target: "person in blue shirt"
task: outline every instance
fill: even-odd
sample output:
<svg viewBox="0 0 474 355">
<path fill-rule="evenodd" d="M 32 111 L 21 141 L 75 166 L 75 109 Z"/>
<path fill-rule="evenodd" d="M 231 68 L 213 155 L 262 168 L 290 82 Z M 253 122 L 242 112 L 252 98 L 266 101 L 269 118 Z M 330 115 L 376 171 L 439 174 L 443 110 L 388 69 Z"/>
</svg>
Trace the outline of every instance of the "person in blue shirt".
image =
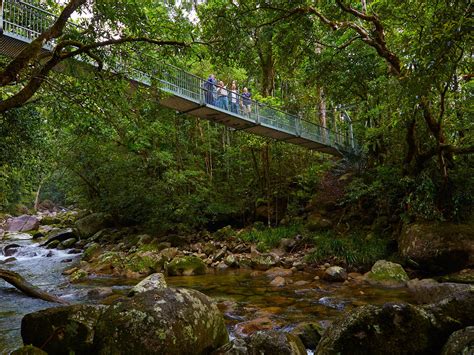
<svg viewBox="0 0 474 355">
<path fill-rule="evenodd" d="M 250 116 L 251 112 L 251 94 L 246 87 L 243 88 L 242 97 L 242 101 L 243 113 L 246 115 Z"/>
<path fill-rule="evenodd" d="M 204 87 L 205 95 L 205 101 L 206 103 L 211 105 L 215 105 L 216 97 L 216 86 L 217 82 L 215 78 L 214 74 L 210 74 L 206 82 L 204 82 L 203 89 Z"/>
</svg>

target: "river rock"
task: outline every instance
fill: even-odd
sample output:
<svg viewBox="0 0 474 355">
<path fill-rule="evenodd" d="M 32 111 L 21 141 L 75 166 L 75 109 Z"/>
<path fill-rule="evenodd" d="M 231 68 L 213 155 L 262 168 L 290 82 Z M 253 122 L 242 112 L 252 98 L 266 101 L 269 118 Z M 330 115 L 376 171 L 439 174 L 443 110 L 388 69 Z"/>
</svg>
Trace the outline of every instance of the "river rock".
<svg viewBox="0 0 474 355">
<path fill-rule="evenodd" d="M 17 260 L 15 257 L 9 257 L 3 260 L 0 260 L 0 265 L 3 264 L 5 264 L 13 262 Z"/>
<path fill-rule="evenodd" d="M 277 327 L 277 325 L 275 321 L 268 317 L 265 316 L 238 323 L 235 327 L 235 331 L 238 336 L 245 337 L 257 331 L 265 330 L 269 330 L 273 329 Z"/>
<path fill-rule="evenodd" d="M 253 269 L 264 271 L 276 266 L 277 266 L 280 260 L 278 256 L 274 254 L 267 253 L 265 254 L 257 254 L 252 256 L 251 261 L 251 265 Z"/>
<path fill-rule="evenodd" d="M 414 261 L 423 269 L 434 273 L 449 272 L 457 271 L 471 264 L 474 264 L 474 221 L 467 224 L 457 224 L 445 222 L 441 223 L 417 223 L 404 226 L 399 241 L 399 251 L 401 255 Z"/>
<path fill-rule="evenodd" d="M 11 256 L 15 254 L 18 250 L 19 247 L 20 249 L 20 245 L 13 243 L 11 244 L 9 244 L 4 247 L 3 246 L 2 252 L 4 256 Z"/>
<path fill-rule="evenodd" d="M 95 333 L 94 328 L 98 319 L 107 307 L 98 305 L 73 305 L 71 306 L 55 307 L 28 314 L 23 317 L 21 324 L 21 334 L 24 344 L 31 344 L 41 348 L 49 354 L 71 354 L 69 353 L 84 354 L 93 353 L 92 347 Z"/>
<path fill-rule="evenodd" d="M 250 349 L 249 354 L 267 354 L 290 355 L 306 355 L 307 353 L 303 343 L 298 337 L 290 333 L 276 331 L 274 330 L 267 331 L 260 331 L 251 335 L 247 343 Z"/>
<path fill-rule="evenodd" d="M 297 325 L 291 332 L 294 335 L 299 337 L 303 343 L 306 348 L 314 351 L 318 344 L 324 331 L 323 327 L 319 323 L 315 322 L 305 322 Z"/>
<path fill-rule="evenodd" d="M 436 304 L 425 306 L 418 306 L 402 303 L 388 303 L 380 306 L 370 305 L 360 307 L 336 320 L 324 333 L 314 354 L 335 354 L 339 353 L 362 354 L 375 354 L 386 353 L 389 349 L 392 354 L 437 354 L 452 332 L 463 328 L 471 324 L 474 320 L 474 292 L 463 292 L 450 299 L 446 299 Z"/>
<path fill-rule="evenodd" d="M 372 266 L 371 271 L 366 274 L 365 278 L 371 285 L 387 287 L 404 287 L 409 278 L 402 266 L 399 264 L 383 260 L 379 260 Z"/>
<path fill-rule="evenodd" d="M 474 285 L 451 283 L 448 282 L 444 283 L 440 283 L 433 279 L 414 279 L 407 282 L 408 289 L 418 303 L 433 303 L 441 301 L 443 299 L 453 296 L 458 293 L 470 290 L 474 290 Z"/>
<path fill-rule="evenodd" d="M 108 227 L 112 225 L 112 220 L 110 215 L 103 213 L 93 213 L 77 220 L 75 226 L 79 234 L 83 238 L 88 238 L 92 236 L 99 231 Z"/>
<path fill-rule="evenodd" d="M 186 276 L 197 275 L 201 275 L 205 274 L 207 269 L 206 265 L 200 258 L 193 256 L 185 256 L 181 257 L 176 257 L 169 263 L 165 264 L 165 270 L 169 276 L 179 276 L 181 275 Z"/>
<path fill-rule="evenodd" d="M 467 268 L 469 269 L 464 269 L 457 272 L 451 274 L 445 275 L 439 278 L 440 281 L 445 282 L 463 283 L 470 284 L 474 284 L 474 269 L 472 268 Z"/>
<path fill-rule="evenodd" d="M 227 266 L 232 267 L 237 267 L 239 266 L 238 262 L 236 258 L 233 254 L 232 254 L 225 256 L 224 262 Z"/>
<path fill-rule="evenodd" d="M 72 228 L 64 228 L 60 229 L 53 230 L 48 234 L 48 238 L 45 242 L 40 245 L 42 246 L 47 246 L 54 241 L 62 242 L 67 240 L 70 239 L 75 238 L 75 234 Z"/>
<path fill-rule="evenodd" d="M 341 267 L 337 266 L 332 266 L 327 268 L 322 276 L 323 279 L 327 281 L 336 282 L 342 282 L 346 280 L 347 280 L 347 273 L 345 269 Z"/>
<path fill-rule="evenodd" d="M 274 287 L 284 287 L 286 284 L 286 279 L 280 276 L 276 276 L 270 283 L 270 285 Z"/>
<path fill-rule="evenodd" d="M 136 285 L 135 285 L 129 293 L 129 296 L 132 296 L 136 294 L 148 291 L 155 290 L 163 290 L 168 287 L 163 274 L 161 273 L 155 273 L 150 275 L 141 281 Z"/>
<path fill-rule="evenodd" d="M 7 232 L 24 232 L 33 230 L 37 230 L 40 224 L 40 222 L 37 217 L 28 215 L 21 215 L 23 216 L 9 218 L 5 224 L 5 228 Z"/>
<path fill-rule="evenodd" d="M 280 240 L 279 247 L 279 248 L 287 252 L 289 252 L 296 246 L 296 242 L 294 239 L 290 238 L 283 238 Z"/>
<path fill-rule="evenodd" d="M 87 292 L 87 296 L 92 299 L 101 300 L 99 299 L 104 299 L 114 294 L 113 289 L 110 287 L 97 287 L 99 288 L 94 288 L 90 290 Z"/>
<path fill-rule="evenodd" d="M 285 277 L 289 277 L 293 275 L 293 271 L 290 269 L 286 269 L 279 267 L 275 267 L 265 271 L 265 275 L 269 278 L 274 278 L 278 276 Z"/>
<path fill-rule="evenodd" d="M 77 241 L 76 238 L 70 238 L 60 243 L 57 248 L 61 250 L 68 249 L 74 246 Z"/>
<path fill-rule="evenodd" d="M 48 249 L 53 249 L 58 247 L 60 243 L 60 241 L 58 240 L 54 240 L 52 241 L 46 246 L 44 246 Z"/>
<path fill-rule="evenodd" d="M 474 326 L 470 326 L 458 331 L 452 333 L 447 342 L 443 348 L 441 355 L 452 355 L 457 354 L 461 355 L 474 354 Z"/>
<path fill-rule="evenodd" d="M 313 214 L 309 216 L 307 221 L 306 228 L 311 231 L 322 231 L 327 230 L 332 226 L 332 222 L 328 219 L 321 216 L 321 214 L 317 213 L 313 213 Z"/>
<path fill-rule="evenodd" d="M 102 354 L 207 354 L 222 346 L 228 342 L 228 335 L 223 318 L 218 309 L 208 297 L 195 290 L 167 288 L 159 291 L 149 291 L 140 293 L 129 299 L 111 306 L 106 310 L 97 323 L 94 341 L 96 352 Z"/>
</svg>

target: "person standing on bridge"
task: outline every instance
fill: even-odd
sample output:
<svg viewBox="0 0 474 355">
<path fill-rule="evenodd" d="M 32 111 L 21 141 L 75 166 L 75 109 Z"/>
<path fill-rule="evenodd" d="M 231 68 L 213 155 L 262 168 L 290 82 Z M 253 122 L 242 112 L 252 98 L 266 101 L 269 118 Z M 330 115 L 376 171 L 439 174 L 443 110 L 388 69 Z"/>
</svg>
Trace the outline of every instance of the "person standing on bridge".
<svg viewBox="0 0 474 355">
<path fill-rule="evenodd" d="M 207 104 L 214 105 L 216 104 L 215 101 L 216 84 L 216 80 L 214 74 L 210 74 L 207 80 L 204 84 L 203 86 L 205 91 L 205 101 Z"/>
<path fill-rule="evenodd" d="M 225 85 L 224 85 L 223 81 L 219 81 L 217 92 L 217 105 L 218 107 L 227 111 L 229 110 L 228 99 L 228 90 L 227 90 Z"/>
<path fill-rule="evenodd" d="M 245 88 L 244 86 L 242 95 L 243 112 L 245 115 L 250 116 L 251 112 L 251 94 L 248 90 L 246 86 Z"/>
<path fill-rule="evenodd" d="M 234 113 L 239 114 L 239 94 L 237 88 L 236 82 L 237 81 L 233 80 L 231 85 L 230 94 L 230 111 Z"/>
</svg>

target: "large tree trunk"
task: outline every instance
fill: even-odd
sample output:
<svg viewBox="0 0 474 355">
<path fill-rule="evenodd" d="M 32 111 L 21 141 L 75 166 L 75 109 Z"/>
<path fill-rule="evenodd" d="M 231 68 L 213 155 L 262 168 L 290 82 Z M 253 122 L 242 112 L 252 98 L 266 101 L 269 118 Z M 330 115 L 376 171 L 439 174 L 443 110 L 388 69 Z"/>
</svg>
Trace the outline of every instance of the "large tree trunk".
<svg viewBox="0 0 474 355">
<path fill-rule="evenodd" d="M 69 304 L 65 301 L 40 289 L 26 281 L 22 276 L 12 271 L 0 269 L 0 278 L 1 278 L 15 287 L 27 295 L 34 298 L 38 298 L 49 302 L 53 302 L 63 304 Z"/>
</svg>

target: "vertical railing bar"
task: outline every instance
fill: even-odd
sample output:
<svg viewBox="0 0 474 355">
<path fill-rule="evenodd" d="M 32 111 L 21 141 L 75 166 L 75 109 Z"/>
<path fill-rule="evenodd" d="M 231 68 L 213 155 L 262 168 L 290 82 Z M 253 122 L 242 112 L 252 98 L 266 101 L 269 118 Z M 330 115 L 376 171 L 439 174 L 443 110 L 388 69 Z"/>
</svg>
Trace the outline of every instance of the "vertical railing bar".
<svg viewBox="0 0 474 355">
<path fill-rule="evenodd" d="M 0 0 L 0 35 L 3 35 L 3 30 L 4 26 L 3 22 L 4 16 L 4 1 L 2 0 Z"/>
</svg>

